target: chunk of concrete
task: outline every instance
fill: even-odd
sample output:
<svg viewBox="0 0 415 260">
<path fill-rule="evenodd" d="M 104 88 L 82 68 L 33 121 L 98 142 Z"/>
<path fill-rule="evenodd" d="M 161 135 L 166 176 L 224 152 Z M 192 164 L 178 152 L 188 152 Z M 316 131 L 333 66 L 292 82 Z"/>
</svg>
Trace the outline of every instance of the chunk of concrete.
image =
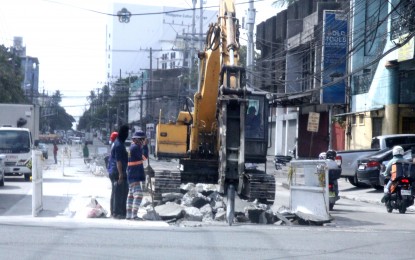
<svg viewBox="0 0 415 260">
<path fill-rule="evenodd" d="M 203 221 L 212 221 L 213 219 L 213 210 L 211 206 L 209 205 L 211 204 L 207 204 L 205 205 L 199 209 L 203 216 L 202 222 Z"/>
<path fill-rule="evenodd" d="M 207 204 L 209 204 L 209 202 L 206 197 L 202 196 L 204 197 L 197 197 L 193 198 L 193 199 L 191 203 L 192 206 L 198 208 L 200 208 L 206 205 Z"/>
<path fill-rule="evenodd" d="M 250 208 L 246 209 L 246 214 L 249 219 L 252 223 L 263 223 L 263 224 L 265 216 L 263 214 L 265 211 L 262 209 L 253 208 Z M 266 220 L 265 221 L 266 223 Z"/>
<path fill-rule="evenodd" d="M 170 202 L 163 205 L 156 206 L 155 209 L 157 213 L 158 213 L 162 220 L 177 219 L 179 219 L 183 217 L 184 215 L 184 209 L 182 206 L 175 203 L 172 203 Z"/>
<path fill-rule="evenodd" d="M 236 222 L 243 223 L 249 222 L 249 218 L 247 218 L 245 214 L 238 212 L 240 213 L 236 213 L 235 216 L 236 219 L 238 221 Z"/>
<path fill-rule="evenodd" d="M 182 184 L 180 187 L 180 189 L 186 192 L 187 192 L 195 188 L 195 184 L 191 183 L 186 183 L 188 184 Z"/>
<path fill-rule="evenodd" d="M 142 218 L 146 220 L 157 221 L 163 220 L 162 219 L 158 213 L 154 210 L 146 210 L 148 211 L 144 214 L 143 214 Z"/>
<path fill-rule="evenodd" d="M 188 221 L 199 221 L 201 222 L 203 218 L 203 215 L 198 208 L 194 207 L 186 207 L 184 210 L 185 214 L 184 219 Z"/>
<path fill-rule="evenodd" d="M 163 193 L 162 196 L 162 201 L 163 203 L 170 202 L 174 202 L 181 201 L 184 195 L 181 193 L 174 192 L 170 193 Z"/>
<path fill-rule="evenodd" d="M 225 221 L 226 217 L 226 212 L 225 210 L 221 208 L 222 209 L 218 209 L 218 213 L 217 211 L 214 218 L 215 221 Z"/>
</svg>

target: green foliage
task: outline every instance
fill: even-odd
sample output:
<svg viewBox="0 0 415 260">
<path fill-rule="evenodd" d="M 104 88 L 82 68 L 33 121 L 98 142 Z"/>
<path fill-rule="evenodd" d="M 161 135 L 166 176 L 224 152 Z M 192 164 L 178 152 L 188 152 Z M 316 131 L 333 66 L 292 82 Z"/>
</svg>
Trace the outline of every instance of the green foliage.
<svg viewBox="0 0 415 260">
<path fill-rule="evenodd" d="M 244 67 L 246 67 L 247 51 L 247 46 L 243 45 L 241 47 L 240 45 L 239 54 L 239 66 Z"/>
<path fill-rule="evenodd" d="M 46 131 L 47 130 L 52 132 L 55 130 L 68 130 L 72 128 L 72 124 L 76 121 L 73 116 L 69 115 L 64 108 L 59 105 L 62 100 L 62 95 L 58 89 L 50 98 L 47 105 L 44 109 L 48 109 L 46 110 L 51 114 L 42 119 L 41 123 L 42 127 L 42 130 Z"/>
<path fill-rule="evenodd" d="M 104 85 L 97 94 L 95 91 L 91 91 L 86 100 L 90 103 L 90 107 L 83 114 L 80 118 L 78 123 L 77 130 L 84 130 L 86 131 L 92 128 L 96 129 L 105 127 L 107 124 L 112 125 L 117 122 L 117 107 L 119 110 L 119 114 L 124 115 L 128 115 L 128 89 L 129 83 L 137 80 L 137 76 L 125 79 L 121 79 L 114 83 L 113 88 L 113 94 L 111 97 L 109 85 Z M 126 123 L 125 121 L 120 123 Z"/>
<path fill-rule="evenodd" d="M 13 53 L 7 48 L 3 45 L 0 45 L 0 103 L 25 103 L 26 99 L 23 91 L 21 87 L 21 83 L 23 80 L 23 75 L 21 69 L 21 62 L 20 58 Z"/>
</svg>

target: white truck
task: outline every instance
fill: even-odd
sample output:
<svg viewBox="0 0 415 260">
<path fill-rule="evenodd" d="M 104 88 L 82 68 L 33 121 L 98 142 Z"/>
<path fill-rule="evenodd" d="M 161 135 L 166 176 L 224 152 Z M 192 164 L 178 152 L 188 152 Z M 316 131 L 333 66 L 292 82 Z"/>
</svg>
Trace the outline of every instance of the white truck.
<svg viewBox="0 0 415 260">
<path fill-rule="evenodd" d="M 4 171 L 5 175 L 13 175 L 24 176 L 25 180 L 30 180 L 31 174 L 31 169 L 27 166 L 31 163 L 32 149 L 37 145 L 39 137 L 39 107 L 34 105 L 24 104 L 0 104 L 0 154 L 5 154 L 5 166 Z"/>
</svg>

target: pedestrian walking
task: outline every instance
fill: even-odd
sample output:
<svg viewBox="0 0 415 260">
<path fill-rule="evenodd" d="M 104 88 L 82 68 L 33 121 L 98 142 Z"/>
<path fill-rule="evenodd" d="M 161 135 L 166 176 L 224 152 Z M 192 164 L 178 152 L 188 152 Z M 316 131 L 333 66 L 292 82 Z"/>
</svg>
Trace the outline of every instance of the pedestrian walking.
<svg viewBox="0 0 415 260">
<path fill-rule="evenodd" d="M 53 152 L 55 164 L 57 164 L 57 157 L 58 147 L 56 143 L 56 140 L 53 144 Z"/>
<path fill-rule="evenodd" d="M 85 164 L 89 163 L 89 151 L 86 141 L 83 148 L 83 154 L 84 162 Z"/>
<path fill-rule="evenodd" d="M 125 141 L 128 136 L 129 128 L 126 124 L 120 127 L 118 132 L 118 136 L 111 151 L 111 156 L 115 163 L 115 168 L 113 172 L 114 180 L 114 187 L 113 185 L 114 192 L 113 203 L 112 207 L 113 213 L 113 217 L 119 219 L 125 219 L 126 215 L 126 203 L 128 192 L 127 172 L 128 154 L 125 145 Z"/>
<path fill-rule="evenodd" d="M 107 167 L 108 171 L 108 175 L 111 182 L 111 188 L 110 207 L 110 212 L 111 216 L 114 216 L 113 207 L 114 203 L 115 193 L 114 185 L 116 181 L 115 177 L 117 176 L 116 171 L 117 171 L 115 158 L 111 157 L 113 147 L 115 141 L 118 136 L 118 132 L 114 132 L 110 134 L 110 139 L 111 145 L 110 154 L 108 157 Z"/>
<path fill-rule="evenodd" d="M 129 190 L 127 198 L 126 209 L 126 219 L 131 220 L 135 219 L 139 219 L 137 215 L 138 210 L 142 200 L 143 195 L 142 188 L 142 182 L 146 179 L 144 171 L 143 162 L 147 160 L 148 154 L 148 149 L 144 149 L 146 136 L 143 131 L 139 130 L 131 137 L 133 142 L 130 147 L 130 151 L 128 160 L 127 177 L 129 186 Z"/>
</svg>

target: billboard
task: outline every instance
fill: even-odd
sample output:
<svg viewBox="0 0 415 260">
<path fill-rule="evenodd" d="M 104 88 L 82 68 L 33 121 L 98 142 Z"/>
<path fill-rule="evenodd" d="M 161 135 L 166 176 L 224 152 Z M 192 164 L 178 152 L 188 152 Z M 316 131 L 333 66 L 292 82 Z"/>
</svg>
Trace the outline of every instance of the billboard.
<svg viewBox="0 0 415 260">
<path fill-rule="evenodd" d="M 415 52 L 414 45 L 414 37 L 412 37 L 409 41 L 400 48 L 398 50 L 398 62 L 406 61 L 407 60 L 412 60 L 414 57 L 414 50 Z M 410 34 L 405 34 L 399 37 L 399 42 L 401 45 L 403 41 L 406 40 L 409 35 Z"/>
<path fill-rule="evenodd" d="M 348 24 L 347 15 L 342 11 L 336 11 L 324 10 L 323 16 L 322 63 L 322 86 L 320 102 L 323 104 L 345 104 L 346 85 L 346 82 L 345 82 L 347 71 L 348 31 Z"/>
</svg>

